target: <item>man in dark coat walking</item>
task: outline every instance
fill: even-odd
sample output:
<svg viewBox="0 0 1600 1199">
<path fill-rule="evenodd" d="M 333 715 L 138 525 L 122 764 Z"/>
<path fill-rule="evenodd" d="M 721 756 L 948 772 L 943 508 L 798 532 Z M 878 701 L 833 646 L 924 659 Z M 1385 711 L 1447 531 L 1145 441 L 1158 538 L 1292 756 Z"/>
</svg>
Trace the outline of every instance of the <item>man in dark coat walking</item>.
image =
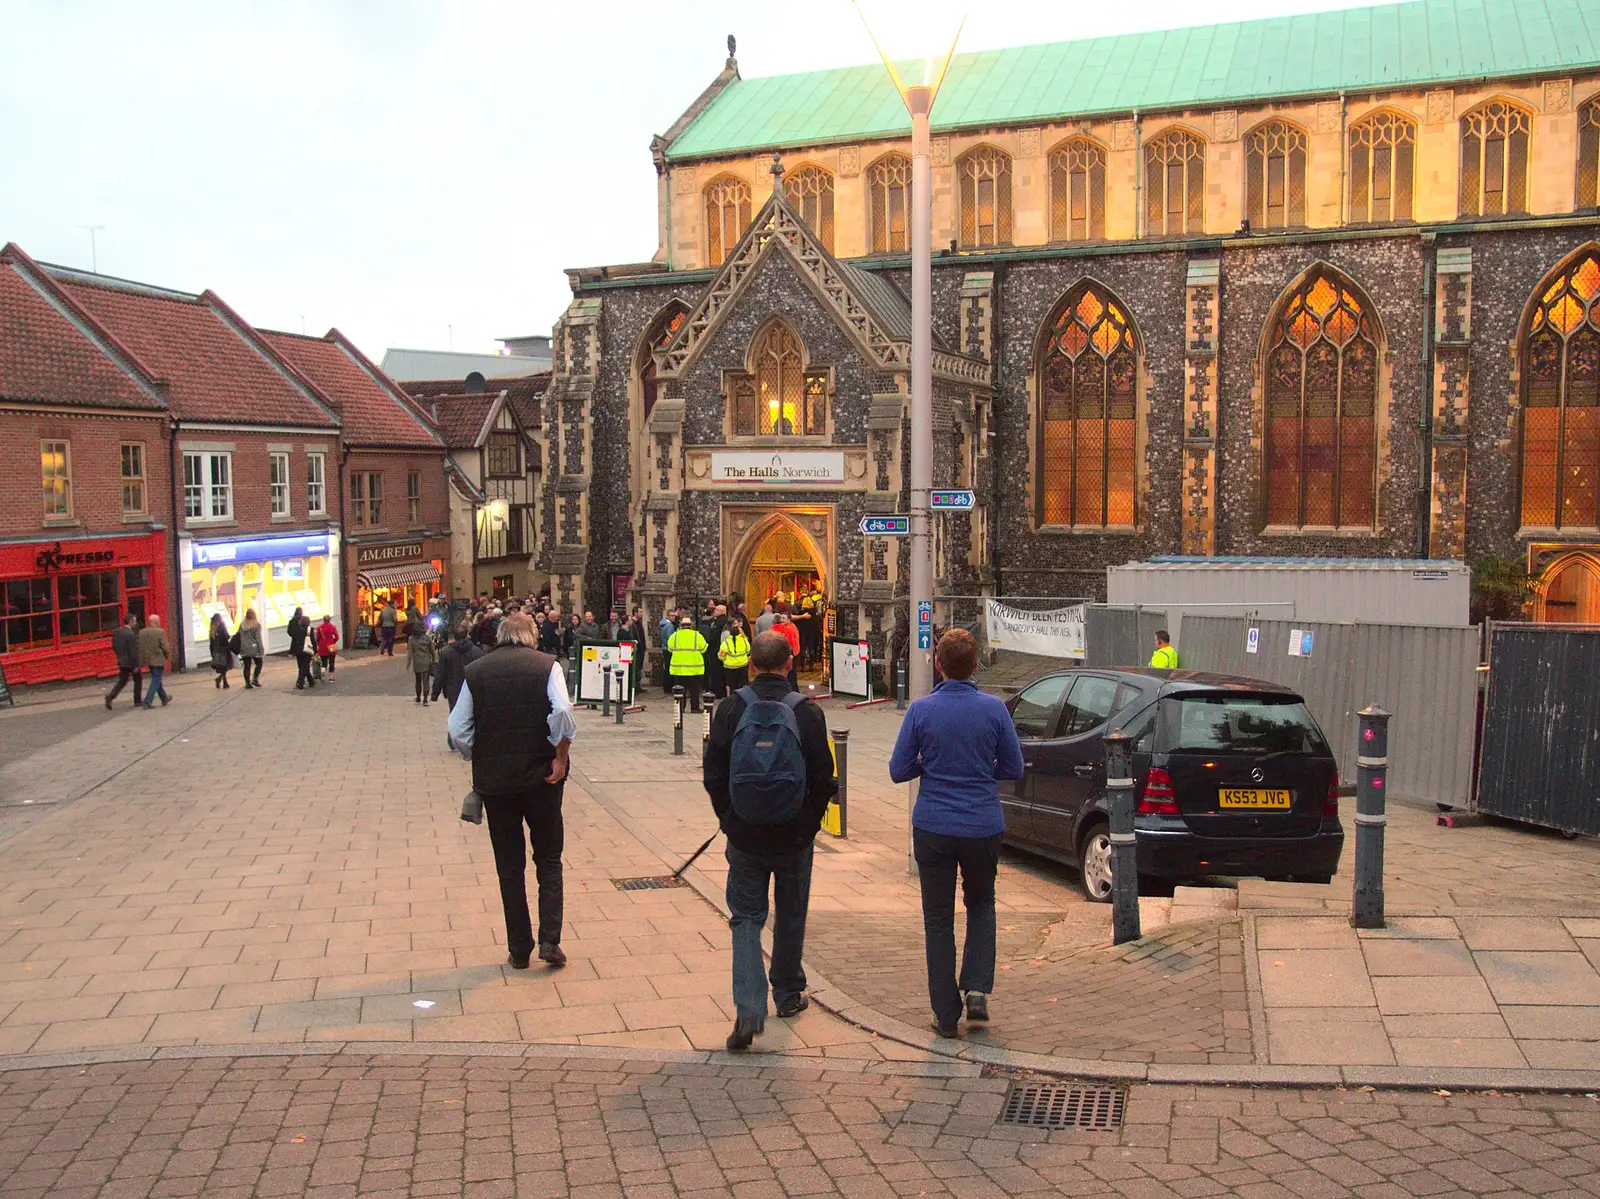
<svg viewBox="0 0 1600 1199">
<path fill-rule="evenodd" d="M 133 686 L 133 701 L 135 706 L 141 704 L 143 676 L 137 644 L 137 616 L 130 613 L 112 635 L 111 642 L 119 673 L 117 681 L 104 699 L 105 707 L 110 710 L 115 699 L 131 679 Z"/>
<path fill-rule="evenodd" d="M 484 652 L 471 640 L 469 624 L 463 622 L 454 629 L 453 641 L 440 651 L 435 668 L 430 698 L 436 702 L 442 694 L 447 700 L 447 708 L 453 709 L 465 682 L 465 671 L 468 666 L 482 657 Z M 447 734 L 447 743 L 453 747 Z"/>
</svg>

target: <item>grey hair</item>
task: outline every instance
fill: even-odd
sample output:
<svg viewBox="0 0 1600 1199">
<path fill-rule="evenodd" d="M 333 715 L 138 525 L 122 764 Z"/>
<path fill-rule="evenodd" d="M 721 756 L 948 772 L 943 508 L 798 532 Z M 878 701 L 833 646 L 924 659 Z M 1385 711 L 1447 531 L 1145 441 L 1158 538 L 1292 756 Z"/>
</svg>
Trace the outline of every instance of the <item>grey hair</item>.
<svg viewBox="0 0 1600 1199">
<path fill-rule="evenodd" d="M 496 638 L 497 645 L 513 644 L 538 649 L 538 639 L 531 618 L 522 612 L 518 611 L 505 616 L 498 627 Z"/>
</svg>

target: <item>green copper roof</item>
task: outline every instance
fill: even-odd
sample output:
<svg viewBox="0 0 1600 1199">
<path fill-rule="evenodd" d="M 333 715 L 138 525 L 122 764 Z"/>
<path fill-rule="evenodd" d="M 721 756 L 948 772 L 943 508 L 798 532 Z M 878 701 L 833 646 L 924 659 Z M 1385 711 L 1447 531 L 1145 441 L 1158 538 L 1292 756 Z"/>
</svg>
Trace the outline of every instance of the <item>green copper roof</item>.
<svg viewBox="0 0 1600 1199">
<path fill-rule="evenodd" d="M 933 112 L 935 129 L 965 128 L 1058 118 L 1238 103 L 1267 98 L 1415 86 L 1437 82 L 1565 71 L 1600 65 L 1600 0 L 1417 0 L 1407 3 L 962 54 L 953 60 Z M 755 150 L 905 135 L 909 120 L 880 63 L 818 72 L 731 82 L 670 146 L 667 157 L 678 160 Z"/>
</svg>

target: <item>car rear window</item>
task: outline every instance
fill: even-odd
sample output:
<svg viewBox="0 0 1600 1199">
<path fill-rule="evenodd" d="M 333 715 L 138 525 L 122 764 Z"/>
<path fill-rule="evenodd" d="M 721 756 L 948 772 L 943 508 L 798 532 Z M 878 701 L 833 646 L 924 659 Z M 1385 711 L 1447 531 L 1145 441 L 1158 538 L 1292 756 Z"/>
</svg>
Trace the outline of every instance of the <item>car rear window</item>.
<svg viewBox="0 0 1600 1199">
<path fill-rule="evenodd" d="M 1166 697 L 1162 701 L 1164 740 L 1169 752 L 1194 752 L 1254 754 L 1283 753 L 1322 755 L 1330 753 L 1326 741 L 1302 701 L 1269 696 L 1197 695 Z"/>
</svg>

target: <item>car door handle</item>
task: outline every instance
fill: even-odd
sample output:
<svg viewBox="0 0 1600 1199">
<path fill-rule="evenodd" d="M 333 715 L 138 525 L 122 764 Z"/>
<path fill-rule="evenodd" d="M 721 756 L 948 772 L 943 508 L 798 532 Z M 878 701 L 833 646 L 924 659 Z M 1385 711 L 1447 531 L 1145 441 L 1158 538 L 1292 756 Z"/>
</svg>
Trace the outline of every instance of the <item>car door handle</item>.
<svg viewBox="0 0 1600 1199">
<path fill-rule="evenodd" d="M 1073 773 L 1081 777 L 1092 777 L 1096 771 L 1096 767 L 1091 764 L 1078 764 L 1073 767 Z"/>
</svg>

